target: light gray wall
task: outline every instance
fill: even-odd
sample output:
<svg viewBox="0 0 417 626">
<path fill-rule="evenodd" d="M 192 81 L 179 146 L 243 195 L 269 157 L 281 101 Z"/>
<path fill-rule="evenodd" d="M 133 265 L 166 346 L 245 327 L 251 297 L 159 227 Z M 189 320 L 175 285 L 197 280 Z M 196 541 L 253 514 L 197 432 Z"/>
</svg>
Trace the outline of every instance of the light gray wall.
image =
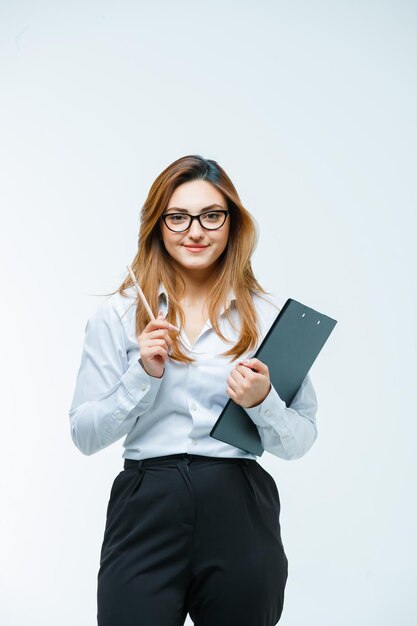
<svg viewBox="0 0 417 626">
<path fill-rule="evenodd" d="M 338 320 L 334 333 L 310 372 L 319 400 L 318 439 L 306 457 L 289 463 L 265 453 L 259 462 L 273 474 L 280 492 L 282 535 L 290 566 L 282 626 L 413 625 L 417 618 L 415 595 L 416 356 L 416 80 L 416 4 L 408 1 L 299 1 L 125 2 L 26 2 L 2 3 L 0 33 L 2 92 L 1 190 L 2 380 L 1 526 L 0 621 L 9 626 L 90 626 L 96 622 L 96 579 L 107 504 L 112 481 L 122 467 L 122 440 L 92 457 L 83 456 L 71 441 L 67 416 L 80 360 L 85 321 L 101 300 L 90 295 L 116 289 L 135 253 L 139 210 L 155 177 L 173 160 L 193 152 L 218 161 L 232 177 L 243 202 L 259 223 L 260 241 L 252 264 L 265 288 L 296 299 Z"/>
</svg>

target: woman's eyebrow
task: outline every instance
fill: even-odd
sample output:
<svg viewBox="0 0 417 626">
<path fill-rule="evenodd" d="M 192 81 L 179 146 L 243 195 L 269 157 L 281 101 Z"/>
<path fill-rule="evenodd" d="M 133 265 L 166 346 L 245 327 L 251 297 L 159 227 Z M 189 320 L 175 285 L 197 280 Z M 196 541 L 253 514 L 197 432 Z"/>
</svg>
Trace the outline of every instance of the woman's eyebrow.
<svg viewBox="0 0 417 626">
<path fill-rule="evenodd" d="M 221 205 L 215 204 L 211 204 L 213 205 L 210 205 L 201 209 L 200 212 L 202 212 L 206 210 L 208 210 L 214 207 L 218 207 L 224 210 L 224 207 Z M 183 208 L 174 207 L 170 207 L 166 210 L 168 211 L 173 210 L 180 212 L 188 212 L 188 210 Z"/>
</svg>

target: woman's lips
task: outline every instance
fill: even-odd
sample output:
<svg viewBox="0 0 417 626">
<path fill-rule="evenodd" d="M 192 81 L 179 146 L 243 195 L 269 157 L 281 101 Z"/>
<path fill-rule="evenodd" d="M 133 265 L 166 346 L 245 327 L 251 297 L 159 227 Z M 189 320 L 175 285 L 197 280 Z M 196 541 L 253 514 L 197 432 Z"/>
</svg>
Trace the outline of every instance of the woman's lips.
<svg viewBox="0 0 417 626">
<path fill-rule="evenodd" d="M 204 250 L 209 246 L 191 246 L 185 245 L 186 249 L 193 252 L 198 252 L 202 250 Z"/>
</svg>

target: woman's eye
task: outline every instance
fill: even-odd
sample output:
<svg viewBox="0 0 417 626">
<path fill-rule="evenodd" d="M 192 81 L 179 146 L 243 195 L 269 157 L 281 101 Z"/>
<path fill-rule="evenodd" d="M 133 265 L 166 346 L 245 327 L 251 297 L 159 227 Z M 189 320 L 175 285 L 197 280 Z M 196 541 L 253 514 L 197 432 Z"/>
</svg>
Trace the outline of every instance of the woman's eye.
<svg viewBox="0 0 417 626">
<path fill-rule="evenodd" d="M 183 218 L 183 216 L 179 214 L 175 214 L 170 216 L 170 220 L 176 222 L 181 222 L 181 221 Z M 177 219 L 178 218 L 180 219 Z"/>
</svg>

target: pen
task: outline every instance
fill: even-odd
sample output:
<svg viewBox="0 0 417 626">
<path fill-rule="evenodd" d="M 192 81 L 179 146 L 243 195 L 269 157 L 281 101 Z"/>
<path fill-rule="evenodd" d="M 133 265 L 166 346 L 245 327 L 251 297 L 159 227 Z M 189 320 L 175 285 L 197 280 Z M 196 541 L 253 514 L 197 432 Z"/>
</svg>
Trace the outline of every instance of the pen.
<svg viewBox="0 0 417 626">
<path fill-rule="evenodd" d="M 149 315 L 152 320 L 155 320 L 155 317 L 148 303 L 144 294 L 143 293 L 131 268 L 130 265 L 127 265 L 127 268 L 130 275 L 136 287 L 138 293 Z M 170 329 L 176 330 L 176 331 L 180 332 L 180 329 L 173 325 L 174 324 L 169 324 Z"/>
</svg>

